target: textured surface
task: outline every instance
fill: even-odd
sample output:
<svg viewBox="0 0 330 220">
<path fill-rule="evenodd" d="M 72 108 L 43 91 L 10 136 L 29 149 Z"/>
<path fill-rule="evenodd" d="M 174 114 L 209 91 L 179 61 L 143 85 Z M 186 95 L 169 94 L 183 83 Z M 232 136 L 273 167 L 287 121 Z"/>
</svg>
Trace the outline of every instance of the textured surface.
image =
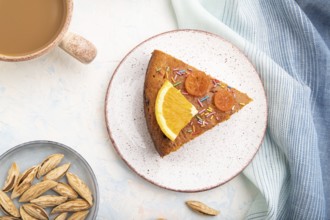
<svg viewBox="0 0 330 220">
<path fill-rule="evenodd" d="M 91 42 L 79 35 L 69 32 L 70 33 L 66 33 L 66 34 L 59 45 L 59 46 L 69 54 L 74 57 L 81 62 L 87 64 L 93 61 L 95 58 L 97 54 L 97 50 L 95 46 Z"/>
<path fill-rule="evenodd" d="M 259 147 L 263 137 L 266 126 L 267 111 L 265 94 L 260 80 L 253 67 L 241 52 L 229 43 L 214 35 L 196 31 L 176 31 L 160 35 L 149 40 L 139 46 L 129 54 L 117 69 L 111 83 L 108 93 L 106 109 L 109 130 L 119 152 L 125 161 L 139 174 L 153 183 L 173 190 L 184 191 L 197 191 L 211 188 L 226 182 L 240 172 L 249 163 Z M 245 92 L 254 100 L 238 113 L 231 116 L 230 120 L 225 121 L 197 138 L 188 143 L 177 151 L 161 159 L 153 146 L 146 124 L 143 107 L 143 94 L 145 74 L 151 54 L 155 48 L 174 55 L 179 59 L 208 73 L 220 80 L 226 82 L 233 87 Z"/>
<path fill-rule="evenodd" d="M 225 185 L 206 192 L 189 194 L 172 192 L 153 185 L 141 178 L 130 170 L 118 155 L 112 146 L 105 126 L 104 107 L 104 101 L 107 87 L 113 72 L 120 61 L 132 48 L 145 39 L 161 32 L 177 28 L 175 18 L 169 0 L 97 0 L 92 2 L 87 0 L 74 1 L 74 8 L 71 26 L 69 30 L 80 34 L 94 43 L 98 50 L 98 54 L 95 60 L 89 65 L 84 65 L 74 59 L 58 48 L 50 53 L 35 60 L 21 63 L 0 63 L 0 154 L 13 147 L 24 142 L 39 139 L 46 139 L 60 142 L 72 147 L 85 158 L 91 166 L 97 177 L 100 191 L 100 205 L 97 220 L 120 219 L 154 219 L 161 217 L 168 219 L 209 219 L 196 214 L 186 207 L 184 201 L 189 200 L 199 200 L 211 206 L 220 210 L 222 219 L 242 219 L 246 213 L 256 193 L 254 186 L 243 176 L 239 176 Z"/>
</svg>

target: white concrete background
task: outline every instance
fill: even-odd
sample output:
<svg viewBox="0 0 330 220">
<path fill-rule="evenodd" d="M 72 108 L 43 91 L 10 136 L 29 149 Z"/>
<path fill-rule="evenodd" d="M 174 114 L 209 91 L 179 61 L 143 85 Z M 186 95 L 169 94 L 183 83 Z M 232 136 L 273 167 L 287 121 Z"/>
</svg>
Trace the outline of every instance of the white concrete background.
<svg viewBox="0 0 330 220">
<path fill-rule="evenodd" d="M 74 14 L 70 29 L 92 41 L 98 47 L 98 56 L 92 64 L 86 65 L 81 64 L 57 48 L 48 54 L 31 61 L 19 63 L 10 63 L 0 62 L 0 154 L 13 147 L 24 142 L 42 139 L 56 141 L 70 146 L 79 152 L 89 162 L 97 177 L 100 191 L 100 207 L 97 219 L 156 219 L 162 217 L 168 219 L 209 219 L 193 212 L 185 206 L 184 201 L 192 199 L 202 201 L 220 210 L 221 214 L 215 219 L 243 219 L 251 203 L 256 195 L 256 189 L 244 176 L 240 175 L 228 183 L 210 191 L 198 193 L 178 193 L 162 189 L 143 180 L 130 170 L 118 156 L 110 143 L 105 124 L 104 109 L 104 102 L 107 86 L 114 70 L 122 58 L 135 46 L 142 41 L 156 34 L 177 28 L 175 17 L 170 0 L 98 0 L 94 1 L 80 0 L 75 2 Z"/>
</svg>

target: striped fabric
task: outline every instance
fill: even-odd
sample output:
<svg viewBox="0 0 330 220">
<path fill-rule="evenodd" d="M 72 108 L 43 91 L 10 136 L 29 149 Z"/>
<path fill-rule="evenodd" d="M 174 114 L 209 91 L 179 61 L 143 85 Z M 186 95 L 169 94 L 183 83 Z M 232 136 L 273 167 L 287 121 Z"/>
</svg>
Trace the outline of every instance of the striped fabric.
<svg viewBox="0 0 330 220">
<path fill-rule="evenodd" d="M 245 169 L 244 173 L 256 186 L 260 191 L 245 219 L 326 219 L 330 218 L 330 108 L 330 0 L 262 0 L 258 1 L 244 0 L 172 0 L 179 27 L 184 28 L 200 29 L 218 34 L 234 44 L 242 50 L 256 67 L 265 87 L 269 106 L 269 121 L 266 136 L 258 154 L 250 165 Z"/>
</svg>

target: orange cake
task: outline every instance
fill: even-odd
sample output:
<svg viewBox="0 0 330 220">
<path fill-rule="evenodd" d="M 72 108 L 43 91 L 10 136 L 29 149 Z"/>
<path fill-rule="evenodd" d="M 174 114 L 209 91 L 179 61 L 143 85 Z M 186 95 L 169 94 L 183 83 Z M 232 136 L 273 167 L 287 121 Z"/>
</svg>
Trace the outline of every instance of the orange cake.
<svg viewBox="0 0 330 220">
<path fill-rule="evenodd" d="M 218 80 L 172 56 L 161 51 L 155 49 L 149 62 L 145 80 L 144 91 L 144 108 L 147 125 L 156 149 L 161 157 L 177 150 L 184 144 L 195 138 L 220 123 L 230 118 L 232 114 L 236 113 L 253 100 L 246 94 L 241 92 Z"/>
</svg>

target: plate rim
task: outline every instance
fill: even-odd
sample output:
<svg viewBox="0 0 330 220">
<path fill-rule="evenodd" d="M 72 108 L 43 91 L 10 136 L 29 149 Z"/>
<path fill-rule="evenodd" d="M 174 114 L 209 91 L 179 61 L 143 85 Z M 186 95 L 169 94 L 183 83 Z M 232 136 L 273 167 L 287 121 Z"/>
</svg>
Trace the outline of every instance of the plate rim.
<svg viewBox="0 0 330 220">
<path fill-rule="evenodd" d="M 207 31 L 194 29 L 176 29 L 174 30 L 166 31 L 152 36 L 144 40 L 132 48 L 122 59 L 116 67 L 114 71 L 108 84 L 108 87 L 106 91 L 104 111 L 107 130 L 110 140 L 117 153 L 120 157 L 131 170 L 136 174 L 141 177 L 148 182 L 153 184 L 164 189 L 170 190 L 175 192 L 192 193 L 207 191 L 218 187 L 225 184 L 230 181 L 243 172 L 243 171 L 252 161 L 255 157 L 259 150 L 262 144 L 265 137 L 267 128 L 268 120 L 268 102 L 266 93 L 263 84 L 254 64 L 250 60 L 243 51 L 233 44 L 222 37 L 216 34 Z M 141 46 L 146 43 L 156 38 L 164 35 L 178 32 L 192 32 L 199 33 L 211 36 L 216 38 L 229 44 L 245 57 L 250 65 L 254 70 L 257 75 L 261 85 L 263 89 L 262 93 L 265 98 L 266 105 L 265 118 L 265 124 L 263 134 L 259 144 L 257 145 L 257 149 L 252 157 L 244 164 L 240 170 L 225 181 L 211 186 L 194 189 L 189 189 L 185 190 L 181 189 L 176 189 L 162 185 L 146 177 L 138 172 L 125 158 L 119 150 L 119 148 L 116 142 L 109 125 L 109 116 L 107 110 L 109 99 L 110 90 L 112 85 L 112 82 L 118 72 L 119 69 L 122 65 L 133 52 Z"/>
<path fill-rule="evenodd" d="M 96 200 L 96 202 L 94 202 L 95 207 L 95 216 L 92 217 L 93 220 L 95 220 L 97 217 L 99 209 L 100 196 L 99 191 L 99 187 L 96 176 L 94 172 L 89 164 L 86 159 L 83 158 L 77 151 L 70 147 L 64 144 L 55 141 L 43 140 L 33 140 L 35 141 L 30 141 L 19 144 L 7 150 L 3 153 L 0 156 L 0 161 L 11 153 L 15 152 L 15 151 L 25 147 L 29 145 L 36 144 L 47 144 L 58 145 L 56 146 L 69 151 L 70 151 L 80 159 L 85 164 L 91 175 L 94 180 L 96 191 L 96 198 L 94 197 L 94 201 Z"/>
</svg>

